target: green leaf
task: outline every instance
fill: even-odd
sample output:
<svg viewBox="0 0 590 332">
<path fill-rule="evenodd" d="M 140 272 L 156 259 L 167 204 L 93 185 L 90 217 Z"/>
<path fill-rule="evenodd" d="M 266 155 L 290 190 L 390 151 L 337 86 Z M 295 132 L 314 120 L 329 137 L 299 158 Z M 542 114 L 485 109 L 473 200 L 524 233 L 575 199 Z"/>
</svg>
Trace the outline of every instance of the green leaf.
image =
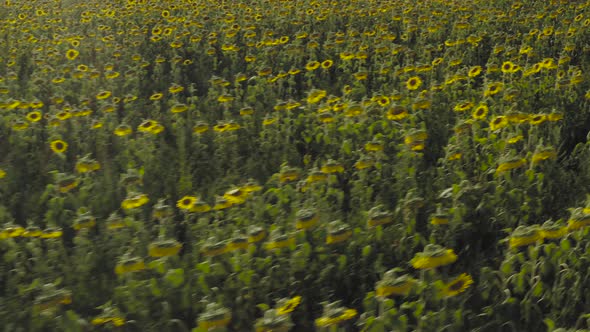
<svg viewBox="0 0 590 332">
<path fill-rule="evenodd" d="M 571 244 L 569 240 L 567 239 L 563 239 L 560 243 L 561 248 L 565 251 L 569 251 L 571 247 Z"/>
<path fill-rule="evenodd" d="M 210 266 L 208 261 L 207 261 L 200 263 L 196 266 L 198 270 L 206 274 L 210 273 Z"/>
<path fill-rule="evenodd" d="M 164 277 L 164 278 L 168 284 L 169 283 L 171 286 L 176 288 L 180 286 L 184 283 L 184 270 L 181 268 L 177 269 L 173 269 L 168 271 Z"/>
<path fill-rule="evenodd" d="M 150 288 L 152 295 L 156 296 L 158 297 L 162 295 L 162 292 L 158 285 L 158 283 L 156 279 L 155 278 L 151 278 L 150 281 Z"/>
<path fill-rule="evenodd" d="M 363 248 L 362 253 L 363 257 L 367 257 L 371 254 L 372 250 L 371 246 L 369 245 L 368 245 Z"/>
<path fill-rule="evenodd" d="M 260 310 L 264 312 L 265 311 L 270 309 L 270 306 L 264 303 L 260 303 L 262 304 L 257 304 L 256 307 L 260 309 Z"/>
<path fill-rule="evenodd" d="M 533 289 L 533 295 L 536 297 L 540 297 L 543 293 L 543 283 L 540 281 L 536 283 Z"/>
<path fill-rule="evenodd" d="M 550 332 L 554 330 L 555 329 L 555 325 L 554 321 L 549 318 L 546 318 L 543 320 L 547 327 L 548 332 Z"/>
</svg>

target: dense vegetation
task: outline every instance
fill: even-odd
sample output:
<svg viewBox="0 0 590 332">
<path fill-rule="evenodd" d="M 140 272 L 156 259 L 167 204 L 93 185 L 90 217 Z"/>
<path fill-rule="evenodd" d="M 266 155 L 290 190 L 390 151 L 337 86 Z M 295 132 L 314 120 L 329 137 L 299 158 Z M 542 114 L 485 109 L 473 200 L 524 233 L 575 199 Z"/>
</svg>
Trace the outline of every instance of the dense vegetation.
<svg viewBox="0 0 590 332">
<path fill-rule="evenodd" d="M 4 331 L 314 331 L 558 331 L 590 329 L 590 80 L 590 2 L 574 1 L 257 0 L 253 1 L 174 0 L 32 1 L 4 0 L 0 7 L 0 321 Z"/>
</svg>

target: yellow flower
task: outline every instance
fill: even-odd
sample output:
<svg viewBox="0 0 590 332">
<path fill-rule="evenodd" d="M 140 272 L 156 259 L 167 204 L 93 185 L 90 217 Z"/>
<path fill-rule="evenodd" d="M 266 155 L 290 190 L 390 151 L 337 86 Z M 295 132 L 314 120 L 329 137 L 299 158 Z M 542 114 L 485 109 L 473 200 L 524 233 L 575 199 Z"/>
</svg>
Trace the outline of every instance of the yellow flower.
<svg viewBox="0 0 590 332">
<path fill-rule="evenodd" d="M 69 49 L 66 53 L 66 56 L 68 60 L 74 60 L 78 57 L 79 53 L 77 50 L 73 49 Z"/>
<path fill-rule="evenodd" d="M 172 114 L 173 113 L 181 113 L 186 111 L 187 109 L 188 111 L 188 106 L 184 104 L 180 103 L 173 105 L 170 110 Z"/>
<path fill-rule="evenodd" d="M 518 124 L 524 123 L 530 119 L 529 115 L 524 113 L 518 112 L 510 112 L 505 115 L 505 116 L 507 120 L 511 123 Z"/>
<path fill-rule="evenodd" d="M 296 239 L 293 237 L 282 236 L 280 237 L 265 243 L 264 248 L 269 251 L 273 251 L 272 250 L 285 248 L 293 246 L 296 244 Z"/>
<path fill-rule="evenodd" d="M 472 116 L 474 119 L 481 120 L 485 119 L 488 113 L 489 109 L 487 105 L 485 104 L 479 104 L 472 113 Z"/>
<path fill-rule="evenodd" d="M 4 178 L 5 177 L 7 173 L 2 169 L 0 169 L 0 179 Z"/>
<path fill-rule="evenodd" d="M 299 305 L 301 301 L 301 296 L 295 296 L 295 297 L 283 302 L 277 309 L 277 314 L 280 315 L 284 315 L 290 313 L 296 309 Z"/>
<path fill-rule="evenodd" d="M 91 322 L 91 324 L 96 326 L 103 325 L 110 323 L 111 323 L 116 327 L 122 326 L 126 323 L 125 322 L 124 318 L 120 317 L 96 317 L 98 318 L 94 318 Z"/>
<path fill-rule="evenodd" d="M 327 95 L 327 92 L 324 90 L 320 90 L 314 89 L 310 91 L 307 98 L 307 103 L 312 104 L 313 104 L 317 103 Z"/>
<path fill-rule="evenodd" d="M 205 202 L 201 200 L 199 200 L 193 204 L 189 211 L 193 213 L 202 213 L 209 212 L 211 209 L 210 205 Z"/>
<path fill-rule="evenodd" d="M 464 273 L 459 276 L 450 282 L 446 284 L 442 290 L 442 295 L 445 297 L 450 297 L 455 296 L 463 292 L 473 284 L 473 278 L 468 274 Z"/>
<path fill-rule="evenodd" d="M 420 131 L 415 131 L 411 132 L 407 135 L 404 138 L 404 143 L 413 151 L 422 151 L 425 147 L 425 142 L 428 137 L 428 134 L 424 131 L 418 130 Z"/>
<path fill-rule="evenodd" d="M 223 198 L 224 198 L 230 203 L 233 205 L 237 205 L 242 204 L 245 202 L 249 195 L 249 193 L 245 191 L 240 188 L 235 188 L 231 190 L 229 190 L 223 194 Z"/>
<path fill-rule="evenodd" d="M 546 221 L 541 227 L 541 236 L 545 239 L 556 239 L 560 238 L 564 236 L 568 233 L 568 226 L 563 226 L 559 224 L 555 224 L 550 221 Z"/>
<path fill-rule="evenodd" d="M 534 125 L 539 125 L 543 123 L 547 120 L 547 115 L 543 114 L 535 114 L 537 115 L 530 116 L 529 119 L 529 124 Z"/>
<path fill-rule="evenodd" d="M 410 262 L 413 267 L 417 269 L 429 269 L 438 267 L 446 265 L 453 263 L 457 260 L 457 256 L 452 249 L 446 249 L 437 245 L 430 244 L 425 247 L 424 251 L 417 254 L 414 257 Z"/>
<path fill-rule="evenodd" d="M 256 243 L 262 241 L 267 235 L 267 231 L 262 228 L 258 227 L 254 227 L 250 232 L 249 230 L 248 238 L 248 242 L 251 243 Z"/>
<path fill-rule="evenodd" d="M 414 76 L 410 78 L 409 78 L 406 83 L 406 88 L 409 90 L 415 90 L 419 88 L 422 84 L 423 83 L 419 76 Z"/>
<path fill-rule="evenodd" d="M 474 105 L 474 103 L 472 102 L 463 102 L 458 104 L 454 107 L 454 111 L 459 112 L 467 111 L 467 110 L 471 109 Z"/>
<path fill-rule="evenodd" d="M 149 199 L 147 195 L 145 194 L 131 194 L 121 203 L 121 207 L 125 210 L 128 210 L 138 208 L 148 203 Z"/>
<path fill-rule="evenodd" d="M 50 142 L 50 147 L 53 152 L 59 154 L 63 153 L 67 150 L 68 146 L 68 145 L 65 141 L 58 139 Z"/>
<path fill-rule="evenodd" d="M 507 116 L 497 116 L 489 123 L 490 127 L 490 130 L 494 131 L 498 130 L 507 126 L 509 122 L 508 121 L 506 117 Z"/>
<path fill-rule="evenodd" d="M 359 81 L 367 80 L 368 77 L 368 73 L 364 71 L 360 71 L 353 74 L 354 78 Z"/>
<path fill-rule="evenodd" d="M 331 174 L 340 173 L 344 172 L 344 167 L 340 164 L 332 160 L 329 160 L 326 164 L 321 167 L 321 171 L 326 174 Z"/>
<path fill-rule="evenodd" d="M 496 174 L 500 174 L 507 171 L 522 167 L 526 164 L 526 159 L 522 158 L 522 159 L 518 158 L 514 158 L 500 163 L 495 172 Z"/>
<path fill-rule="evenodd" d="M 480 75 L 482 71 L 482 67 L 480 66 L 473 66 L 475 67 L 471 67 L 468 73 L 468 76 L 472 78 L 476 77 Z"/>
<path fill-rule="evenodd" d="M 514 73 L 518 70 L 518 66 L 517 66 L 513 63 L 510 61 L 506 61 L 502 64 L 501 69 L 502 73 Z"/>
<path fill-rule="evenodd" d="M 30 112 L 26 115 L 26 119 L 31 122 L 37 122 L 41 120 L 42 118 L 42 116 L 41 112 L 37 111 L 33 111 L 31 112 Z"/>
<path fill-rule="evenodd" d="M 161 241 L 154 242 L 149 244 L 148 248 L 148 252 L 149 256 L 154 257 L 163 257 L 174 256 L 178 254 L 182 248 L 182 244 L 175 240 L 165 240 Z"/>
<path fill-rule="evenodd" d="M 141 271 L 145 269 L 145 264 L 143 260 L 139 258 L 131 258 L 120 262 L 116 265 L 115 270 L 115 274 L 119 275 L 136 272 Z"/>
<path fill-rule="evenodd" d="M 58 183 L 58 190 L 62 193 L 66 193 L 74 189 L 79 185 L 79 181 L 77 178 L 73 177 L 67 177 L 63 179 L 61 179 Z"/>
<path fill-rule="evenodd" d="M 121 124 L 114 130 L 114 134 L 120 137 L 126 136 L 132 134 L 133 130 L 131 127 L 125 124 Z"/>
<path fill-rule="evenodd" d="M 542 161 L 549 159 L 554 159 L 558 156 L 557 155 L 556 151 L 552 148 L 546 148 L 541 151 L 540 151 L 533 154 L 532 159 L 532 163 L 536 165 L 537 164 Z"/>
<path fill-rule="evenodd" d="M 298 211 L 296 217 L 296 226 L 295 224 L 296 229 L 301 230 L 306 230 L 310 229 L 316 225 L 319 221 L 319 216 L 315 211 L 307 209 L 303 209 L 303 210 Z"/>
<path fill-rule="evenodd" d="M 96 99 L 99 100 L 103 100 L 110 97 L 111 96 L 111 92 L 109 91 L 103 91 L 96 95 Z"/>
<path fill-rule="evenodd" d="M 337 325 L 345 321 L 349 320 L 353 318 L 357 315 L 357 311 L 354 309 L 347 309 L 339 312 L 338 311 L 338 315 L 334 314 L 334 315 L 331 314 L 327 316 L 323 316 L 315 320 L 315 325 L 319 327 L 325 327 Z"/>
<path fill-rule="evenodd" d="M 484 92 L 484 96 L 486 97 L 495 95 L 500 92 L 501 92 L 504 86 L 504 84 L 500 82 L 495 82 L 490 84 L 489 84 Z"/>
<path fill-rule="evenodd" d="M 588 208 L 582 209 L 583 208 L 578 208 L 573 211 L 571 216 L 569 220 L 568 221 L 568 230 L 572 231 L 580 229 L 590 225 L 590 213 L 587 212 Z"/>
<path fill-rule="evenodd" d="M 382 280 L 376 283 L 375 292 L 377 297 L 402 296 L 407 296 L 410 292 L 419 282 L 408 275 L 403 275 L 399 277 L 395 278 L 395 270 L 391 270 L 386 272 Z"/>
<path fill-rule="evenodd" d="M 392 120 L 397 121 L 402 120 L 407 117 L 409 116 L 408 110 L 405 107 L 397 105 L 389 109 L 386 115 L 387 120 Z"/>
<path fill-rule="evenodd" d="M 215 204 L 213 208 L 215 210 L 223 210 L 232 207 L 232 203 L 225 198 L 223 197 L 216 197 Z"/>
<path fill-rule="evenodd" d="M 352 235 L 352 231 L 347 229 L 348 230 L 339 230 L 332 232 L 331 232 L 327 235 L 326 242 L 328 245 L 340 243 L 345 241 L 351 237 Z"/>
<path fill-rule="evenodd" d="M 12 125 L 12 129 L 16 131 L 21 131 L 26 129 L 30 126 L 29 125 L 27 122 L 20 120 L 16 120 Z"/>
<path fill-rule="evenodd" d="M 161 99 L 163 96 L 163 94 L 161 93 L 155 93 L 153 94 L 148 98 L 153 101 L 157 101 Z"/>
<path fill-rule="evenodd" d="M 179 209 L 188 211 L 189 210 L 194 206 L 198 199 L 196 196 L 185 196 L 178 200 L 176 205 Z"/>
<path fill-rule="evenodd" d="M 193 128 L 193 133 L 197 134 L 201 134 L 207 132 L 209 129 L 209 125 L 206 123 L 202 122 L 198 122 Z"/>
<path fill-rule="evenodd" d="M 433 225 L 445 225 L 449 223 L 449 217 L 447 214 L 443 213 L 436 213 L 438 214 L 433 215 L 431 219 L 430 218 L 430 223 Z"/>
<path fill-rule="evenodd" d="M 509 248 L 517 248 L 523 246 L 527 246 L 534 243 L 544 240 L 538 227 L 534 226 L 530 227 L 519 226 L 513 232 L 509 239 Z"/>
<path fill-rule="evenodd" d="M 507 139 L 507 142 L 510 144 L 514 144 L 524 139 L 523 135 L 516 135 Z"/>
<path fill-rule="evenodd" d="M 319 68 L 321 64 L 317 61 L 311 61 L 306 64 L 305 69 L 308 71 L 313 71 Z"/>
<path fill-rule="evenodd" d="M 333 61 L 328 59 L 328 60 L 323 61 L 321 64 L 322 69 L 328 69 L 333 65 Z"/>
<path fill-rule="evenodd" d="M 100 169 L 101 168 L 100 164 L 96 161 L 92 160 L 81 160 L 76 163 L 75 168 L 78 173 L 87 173 L 95 171 Z"/>
</svg>

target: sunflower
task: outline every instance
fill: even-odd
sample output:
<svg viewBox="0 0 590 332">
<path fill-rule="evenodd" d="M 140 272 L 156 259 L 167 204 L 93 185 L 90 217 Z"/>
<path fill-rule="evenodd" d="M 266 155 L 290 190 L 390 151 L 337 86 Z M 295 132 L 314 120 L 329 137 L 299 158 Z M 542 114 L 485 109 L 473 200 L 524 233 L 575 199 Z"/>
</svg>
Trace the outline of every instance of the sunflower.
<svg viewBox="0 0 590 332">
<path fill-rule="evenodd" d="M 315 325 L 318 327 L 325 327 L 334 326 L 346 321 L 353 319 L 357 315 L 357 311 L 354 309 L 350 309 L 338 308 L 331 310 L 324 310 L 328 311 L 321 317 L 315 320 Z"/>
<path fill-rule="evenodd" d="M 305 69 L 308 71 L 313 71 L 319 68 L 321 64 L 317 61 L 311 61 L 306 64 Z"/>
<path fill-rule="evenodd" d="M 389 120 L 399 121 L 409 116 L 408 110 L 403 106 L 398 105 L 391 107 L 388 111 L 385 117 Z"/>
<path fill-rule="evenodd" d="M 504 86 L 504 84 L 500 82 L 495 82 L 490 84 L 489 84 L 484 92 L 484 96 L 486 97 L 495 95 L 500 92 L 501 92 Z"/>
<path fill-rule="evenodd" d="M 515 64 L 510 61 L 506 61 L 502 64 L 501 69 L 502 73 L 509 74 L 516 72 L 516 70 L 514 69 L 518 68 Z"/>
<path fill-rule="evenodd" d="M 50 142 L 50 147 L 53 152 L 59 154 L 63 153 L 67 150 L 68 146 L 68 144 L 64 141 L 60 139 L 58 139 Z"/>
<path fill-rule="evenodd" d="M 571 212 L 571 216 L 568 221 L 568 226 L 567 226 L 569 231 L 574 231 L 585 227 L 590 225 L 590 214 L 587 210 L 589 208 L 577 208 Z"/>
<path fill-rule="evenodd" d="M 416 76 L 413 76 L 408 79 L 406 83 L 406 86 L 408 90 L 417 90 L 422 84 L 423 83 L 420 77 Z"/>
<path fill-rule="evenodd" d="M 91 322 L 92 325 L 98 326 L 102 325 L 109 324 L 109 323 L 116 327 L 119 327 L 125 325 L 125 319 L 121 317 L 115 316 L 111 317 L 98 317 L 94 318 Z"/>
<path fill-rule="evenodd" d="M 474 103 L 469 101 L 468 101 L 457 104 L 453 109 L 457 112 L 462 112 L 470 110 L 474 105 Z"/>
<path fill-rule="evenodd" d="M 489 123 L 491 131 L 495 131 L 500 129 L 506 127 L 509 123 L 506 117 L 507 116 L 497 116 Z"/>
<path fill-rule="evenodd" d="M 455 296 L 463 292 L 473 284 L 473 278 L 468 274 L 464 273 L 462 274 L 445 285 L 441 292 L 444 297 L 450 297 Z"/>
<path fill-rule="evenodd" d="M 130 126 L 125 124 L 122 124 L 115 128 L 114 133 L 116 135 L 120 137 L 126 136 L 132 134 L 133 130 Z"/>
<path fill-rule="evenodd" d="M 333 174 L 340 173 L 344 172 L 344 167 L 339 163 L 333 160 L 329 160 L 321 167 L 321 171 L 326 174 Z"/>
<path fill-rule="evenodd" d="M 187 211 L 191 209 L 199 199 L 195 196 L 185 196 L 178 200 L 176 205 L 179 209 Z"/>
<path fill-rule="evenodd" d="M 119 275 L 136 272 L 145 270 L 145 264 L 142 258 L 127 258 L 122 260 L 115 266 L 115 272 L 118 276 Z"/>
<path fill-rule="evenodd" d="M 30 112 L 26 115 L 26 119 L 31 122 L 37 122 L 41 120 L 42 116 L 41 112 L 37 111 L 34 111 Z"/>
<path fill-rule="evenodd" d="M 103 100 L 110 97 L 111 96 L 111 92 L 109 91 L 102 91 L 96 95 L 96 99 L 99 100 Z"/>
<path fill-rule="evenodd" d="M 385 297 L 394 296 L 407 296 L 410 292 L 419 282 L 415 279 L 406 274 L 396 278 L 396 273 L 395 269 L 386 272 L 383 277 L 380 281 L 376 283 L 375 290 L 376 296 L 381 298 Z"/>
<path fill-rule="evenodd" d="M 323 90 L 312 89 L 309 93 L 307 98 L 307 102 L 310 104 L 314 104 L 317 103 L 327 95 L 327 91 Z"/>
<path fill-rule="evenodd" d="M 560 238 L 564 236 L 568 233 L 568 227 L 562 225 L 558 223 L 554 223 L 553 221 L 549 220 L 544 223 L 541 227 L 541 236 L 545 239 L 556 239 Z"/>
<path fill-rule="evenodd" d="M 479 104 L 472 113 L 472 116 L 474 119 L 481 120 L 485 119 L 488 113 L 489 109 L 487 105 L 485 104 Z"/>
<path fill-rule="evenodd" d="M 512 158 L 507 160 L 500 162 L 495 172 L 496 174 L 500 174 L 523 166 L 526 164 L 526 159 L 522 158 Z"/>
<path fill-rule="evenodd" d="M 314 210 L 306 209 L 302 209 L 297 212 L 296 217 L 296 223 L 295 227 L 299 230 L 306 230 L 310 229 L 316 225 L 319 221 L 319 216 Z"/>
<path fill-rule="evenodd" d="M 182 248 L 182 244 L 175 240 L 161 240 L 154 242 L 150 243 L 148 247 L 148 255 L 155 258 L 162 257 L 174 256 L 178 254 Z"/>
<path fill-rule="evenodd" d="M 364 71 L 360 71 L 353 74 L 354 78 L 359 81 L 367 80 L 368 77 L 368 73 Z"/>
<path fill-rule="evenodd" d="M 530 116 L 529 119 L 529 124 L 534 125 L 539 125 L 543 123 L 547 120 L 547 115 L 543 114 L 535 114 L 537 115 Z"/>
<path fill-rule="evenodd" d="M 511 235 L 509 239 L 509 248 L 517 248 L 523 246 L 527 246 L 543 240 L 542 234 L 540 231 L 539 227 L 535 225 L 536 226 L 531 226 L 527 227 L 523 226 L 518 226 Z"/>
<path fill-rule="evenodd" d="M 329 69 L 333 64 L 333 60 L 328 59 L 328 60 L 323 61 L 321 64 L 322 69 Z"/>
<path fill-rule="evenodd" d="M 79 53 L 80 52 L 74 49 L 70 49 L 66 52 L 66 56 L 68 60 L 74 60 L 78 57 Z"/>
<path fill-rule="evenodd" d="M 157 101 L 161 99 L 163 96 L 163 94 L 161 93 L 155 93 L 153 94 L 148 98 L 153 101 Z"/>
<path fill-rule="evenodd" d="M 132 193 L 134 194 L 129 194 L 125 200 L 121 203 L 121 207 L 125 210 L 128 210 L 138 208 L 148 203 L 149 199 L 147 195 L 145 194 L 140 194 Z"/>
<path fill-rule="evenodd" d="M 547 148 L 545 148 L 538 152 L 535 152 L 532 157 L 532 163 L 535 165 L 542 161 L 549 159 L 554 159 L 558 156 L 557 155 L 556 151 L 551 147 Z"/>
<path fill-rule="evenodd" d="M 424 252 L 417 253 L 414 257 L 410 262 L 413 267 L 417 269 L 429 269 L 438 267 L 450 264 L 456 261 L 458 257 L 457 256 L 452 249 L 447 249 L 437 245 L 430 244 L 425 247 Z"/>
<path fill-rule="evenodd" d="M 296 309 L 299 305 L 301 301 L 301 296 L 296 296 L 292 298 L 287 300 L 279 301 L 277 310 L 277 314 L 280 315 L 284 315 L 290 313 Z"/>
</svg>

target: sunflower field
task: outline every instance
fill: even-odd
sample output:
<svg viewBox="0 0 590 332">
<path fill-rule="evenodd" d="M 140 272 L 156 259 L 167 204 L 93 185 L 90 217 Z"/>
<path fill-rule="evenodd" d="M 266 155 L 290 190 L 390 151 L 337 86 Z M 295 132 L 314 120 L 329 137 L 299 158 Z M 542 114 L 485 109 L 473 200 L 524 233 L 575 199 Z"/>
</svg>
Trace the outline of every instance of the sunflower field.
<svg viewBox="0 0 590 332">
<path fill-rule="evenodd" d="M 413 0 L 101 0 L 1 0 L 0 8 L 0 325 L 2 331 L 190 331 L 194 332 L 487 331 L 589 331 L 590 323 L 590 1 L 556 0 Z"/>
</svg>

